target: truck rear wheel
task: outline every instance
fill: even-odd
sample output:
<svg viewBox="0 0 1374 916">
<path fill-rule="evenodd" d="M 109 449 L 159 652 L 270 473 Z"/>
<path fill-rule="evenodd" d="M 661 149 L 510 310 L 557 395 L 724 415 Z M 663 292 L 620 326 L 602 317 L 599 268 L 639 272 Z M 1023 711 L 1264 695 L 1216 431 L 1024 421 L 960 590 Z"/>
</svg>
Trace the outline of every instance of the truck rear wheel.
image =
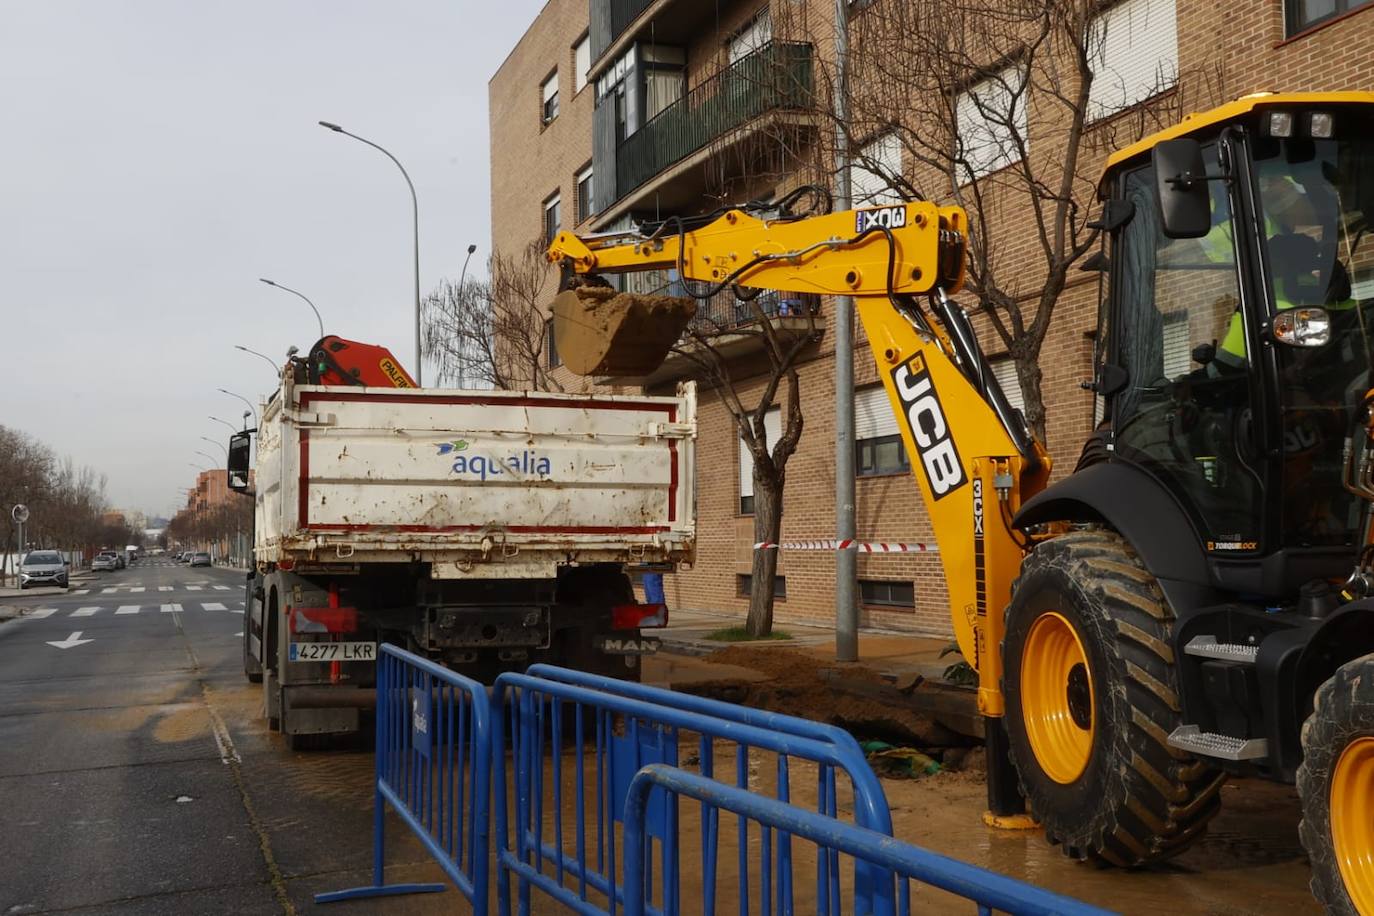
<svg viewBox="0 0 1374 916">
<path fill-rule="evenodd" d="M 1062 845 L 1068 855 L 1121 866 L 1136 866 L 1169 858 L 1200 838 L 1218 807 L 1223 775 L 1167 743 L 1167 736 L 1182 721 L 1170 634 L 1173 617 L 1153 579 L 1129 545 L 1113 532 L 1097 530 L 1067 534 L 1040 544 L 1024 562 L 1006 614 L 1005 663 L 1006 728 L 1022 791 L 1051 842 Z"/>
<path fill-rule="evenodd" d="M 1297 786 L 1302 802 L 1303 817 L 1298 833 L 1312 865 L 1311 891 L 1331 914 L 1374 914 L 1374 654 L 1344 664 L 1316 692 L 1313 711 L 1302 728 L 1303 761 L 1297 772 Z"/>
</svg>

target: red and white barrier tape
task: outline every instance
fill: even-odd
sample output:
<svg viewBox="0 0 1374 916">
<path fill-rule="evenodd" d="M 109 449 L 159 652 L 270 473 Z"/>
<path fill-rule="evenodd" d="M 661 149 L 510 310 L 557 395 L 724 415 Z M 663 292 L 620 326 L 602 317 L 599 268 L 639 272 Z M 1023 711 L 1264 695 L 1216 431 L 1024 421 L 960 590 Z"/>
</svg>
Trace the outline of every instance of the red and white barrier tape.
<svg viewBox="0 0 1374 916">
<path fill-rule="evenodd" d="M 920 543 L 874 542 L 849 539 L 833 540 L 811 540 L 776 543 L 767 541 L 755 543 L 753 549 L 822 550 L 840 550 L 852 548 L 864 553 L 938 553 L 938 545 Z"/>
</svg>

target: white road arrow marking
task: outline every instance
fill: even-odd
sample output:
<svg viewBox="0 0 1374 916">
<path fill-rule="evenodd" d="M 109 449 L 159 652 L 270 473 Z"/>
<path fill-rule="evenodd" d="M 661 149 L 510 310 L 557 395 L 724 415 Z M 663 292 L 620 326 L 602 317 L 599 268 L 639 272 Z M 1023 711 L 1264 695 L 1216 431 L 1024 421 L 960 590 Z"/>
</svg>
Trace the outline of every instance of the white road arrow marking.
<svg viewBox="0 0 1374 916">
<path fill-rule="evenodd" d="M 60 641 L 48 641 L 47 644 L 60 649 L 66 649 L 70 648 L 94 641 L 93 639 L 80 639 L 82 631 L 74 631 L 67 639 Z"/>
</svg>

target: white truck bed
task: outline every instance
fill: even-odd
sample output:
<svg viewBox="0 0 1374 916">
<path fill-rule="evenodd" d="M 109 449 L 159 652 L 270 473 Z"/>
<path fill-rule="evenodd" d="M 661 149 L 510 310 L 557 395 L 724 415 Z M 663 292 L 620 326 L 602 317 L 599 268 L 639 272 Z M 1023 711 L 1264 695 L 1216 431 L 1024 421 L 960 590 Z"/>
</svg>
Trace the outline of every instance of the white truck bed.
<svg viewBox="0 0 1374 916">
<path fill-rule="evenodd" d="M 308 386 L 287 383 L 264 408 L 257 441 L 255 554 L 259 561 L 331 564 L 422 561 L 432 563 L 433 578 L 552 577 L 557 566 L 573 562 L 692 562 L 695 536 L 694 455 L 696 389 L 685 385 L 675 397 L 561 395 L 552 393 Z"/>
</svg>

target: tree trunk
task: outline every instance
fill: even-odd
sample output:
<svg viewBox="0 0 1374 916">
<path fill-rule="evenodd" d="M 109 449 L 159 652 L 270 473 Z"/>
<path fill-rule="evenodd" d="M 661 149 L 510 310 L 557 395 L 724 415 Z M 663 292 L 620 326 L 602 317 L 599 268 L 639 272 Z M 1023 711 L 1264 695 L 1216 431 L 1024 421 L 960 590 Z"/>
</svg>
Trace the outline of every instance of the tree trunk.
<svg viewBox="0 0 1374 916">
<path fill-rule="evenodd" d="M 1037 356 L 1014 359 L 1024 404 L 1023 412 L 1032 432 L 1039 441 L 1048 448 L 1046 432 L 1046 415 L 1044 403 L 1042 383 L 1042 373 Z"/>
<path fill-rule="evenodd" d="M 768 636 L 772 632 L 774 589 L 779 548 L 754 550 L 751 565 L 752 583 L 746 629 L 750 636 L 756 638 Z M 754 475 L 754 542 L 777 543 L 780 537 L 782 499 L 782 484 L 778 480 L 764 479 L 756 467 Z"/>
</svg>

